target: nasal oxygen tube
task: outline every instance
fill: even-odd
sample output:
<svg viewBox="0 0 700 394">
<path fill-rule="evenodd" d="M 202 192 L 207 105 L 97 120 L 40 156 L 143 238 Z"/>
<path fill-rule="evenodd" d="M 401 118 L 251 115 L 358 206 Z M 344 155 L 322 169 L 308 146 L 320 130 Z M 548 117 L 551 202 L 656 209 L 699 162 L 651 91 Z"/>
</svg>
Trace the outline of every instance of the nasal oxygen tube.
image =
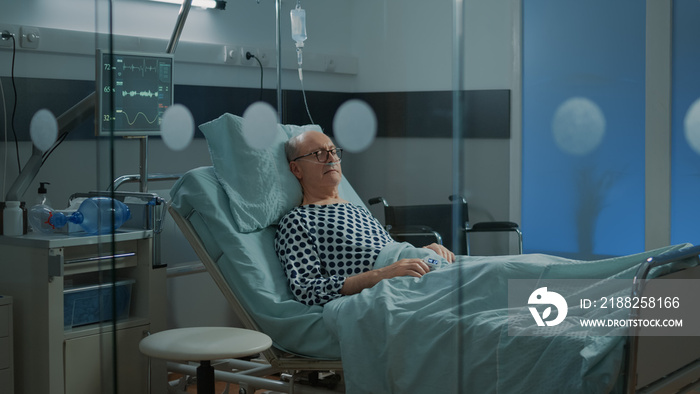
<svg viewBox="0 0 700 394">
<path fill-rule="evenodd" d="M 314 123 L 309 110 L 304 88 L 303 84 L 302 61 L 302 49 L 304 46 L 304 42 L 307 38 L 306 27 L 306 14 L 305 10 L 301 8 L 300 0 L 297 0 L 296 7 L 290 11 L 292 38 L 296 43 L 299 79 L 301 84 L 302 92 L 307 114 L 311 123 Z"/>
<path fill-rule="evenodd" d="M 322 163 L 315 160 L 302 159 L 298 159 L 302 161 L 307 161 L 311 163 L 317 164 L 325 166 L 333 166 L 338 165 L 340 164 L 342 160 L 340 159 L 337 160 L 339 161 L 332 162 Z"/>
</svg>

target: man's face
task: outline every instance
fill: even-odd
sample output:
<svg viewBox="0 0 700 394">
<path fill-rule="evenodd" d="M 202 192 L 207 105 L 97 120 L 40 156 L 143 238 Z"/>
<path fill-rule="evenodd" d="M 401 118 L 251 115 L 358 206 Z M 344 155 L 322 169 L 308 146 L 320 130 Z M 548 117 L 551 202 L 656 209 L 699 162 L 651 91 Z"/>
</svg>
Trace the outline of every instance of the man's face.
<svg viewBox="0 0 700 394">
<path fill-rule="evenodd" d="M 342 172 L 339 160 L 336 156 L 329 154 L 325 161 L 321 162 L 313 154 L 294 161 L 289 164 L 292 171 L 305 188 L 311 188 L 329 186 L 337 186 L 341 180 Z M 302 156 L 314 152 L 321 151 L 321 159 L 326 154 L 323 152 L 336 148 L 331 139 L 321 132 L 307 132 L 303 136 L 298 149 L 298 156 Z"/>
</svg>

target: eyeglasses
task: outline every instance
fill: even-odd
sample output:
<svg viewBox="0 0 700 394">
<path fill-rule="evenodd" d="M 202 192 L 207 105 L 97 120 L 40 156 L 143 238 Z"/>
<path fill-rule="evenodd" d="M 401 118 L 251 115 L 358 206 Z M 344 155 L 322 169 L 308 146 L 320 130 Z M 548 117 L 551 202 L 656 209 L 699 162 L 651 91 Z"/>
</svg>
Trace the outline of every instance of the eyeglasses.
<svg viewBox="0 0 700 394">
<path fill-rule="evenodd" d="M 335 148 L 328 150 L 322 149 L 300 156 L 292 160 L 293 161 L 309 156 L 314 155 L 319 162 L 323 163 L 327 161 L 329 157 L 329 155 L 333 155 L 339 159 L 341 159 L 342 155 L 343 149 L 339 148 Z"/>
</svg>

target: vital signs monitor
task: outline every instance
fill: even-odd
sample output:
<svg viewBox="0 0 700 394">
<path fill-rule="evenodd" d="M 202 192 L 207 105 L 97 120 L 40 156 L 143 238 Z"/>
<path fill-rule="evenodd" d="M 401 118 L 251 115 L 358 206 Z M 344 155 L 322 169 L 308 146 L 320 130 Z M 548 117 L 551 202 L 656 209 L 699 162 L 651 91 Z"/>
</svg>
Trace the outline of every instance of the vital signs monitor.
<svg viewBox="0 0 700 394">
<path fill-rule="evenodd" d="M 173 56 L 168 54 L 124 52 L 112 52 L 97 50 L 97 74 L 96 132 L 98 136 L 109 136 L 113 132 L 113 136 L 140 136 L 159 135 L 162 116 L 166 109 L 173 105 Z"/>
</svg>

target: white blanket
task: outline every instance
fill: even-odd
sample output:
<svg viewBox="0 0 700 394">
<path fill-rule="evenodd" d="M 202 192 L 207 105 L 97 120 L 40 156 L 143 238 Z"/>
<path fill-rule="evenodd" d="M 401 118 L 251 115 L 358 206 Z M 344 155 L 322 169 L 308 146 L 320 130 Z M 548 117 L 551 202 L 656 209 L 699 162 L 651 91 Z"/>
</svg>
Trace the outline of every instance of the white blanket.
<svg viewBox="0 0 700 394">
<path fill-rule="evenodd" d="M 646 253 L 596 261 L 577 261 L 539 254 L 491 257 L 460 257 L 456 264 L 448 264 L 419 278 L 402 277 L 385 280 L 359 294 L 340 298 L 325 305 L 323 315 L 326 326 L 338 337 L 346 378 L 347 393 L 520 393 L 533 392 L 602 393 L 620 389 L 619 373 L 622 366 L 624 336 L 561 335 L 553 336 L 510 336 L 508 330 L 508 309 L 507 292 L 509 279 L 569 278 L 574 279 L 632 278 L 637 266 L 649 256 L 682 248 L 675 246 Z M 422 257 L 426 250 L 399 245 L 381 253 L 378 266 L 389 264 L 401 258 Z"/>
</svg>

